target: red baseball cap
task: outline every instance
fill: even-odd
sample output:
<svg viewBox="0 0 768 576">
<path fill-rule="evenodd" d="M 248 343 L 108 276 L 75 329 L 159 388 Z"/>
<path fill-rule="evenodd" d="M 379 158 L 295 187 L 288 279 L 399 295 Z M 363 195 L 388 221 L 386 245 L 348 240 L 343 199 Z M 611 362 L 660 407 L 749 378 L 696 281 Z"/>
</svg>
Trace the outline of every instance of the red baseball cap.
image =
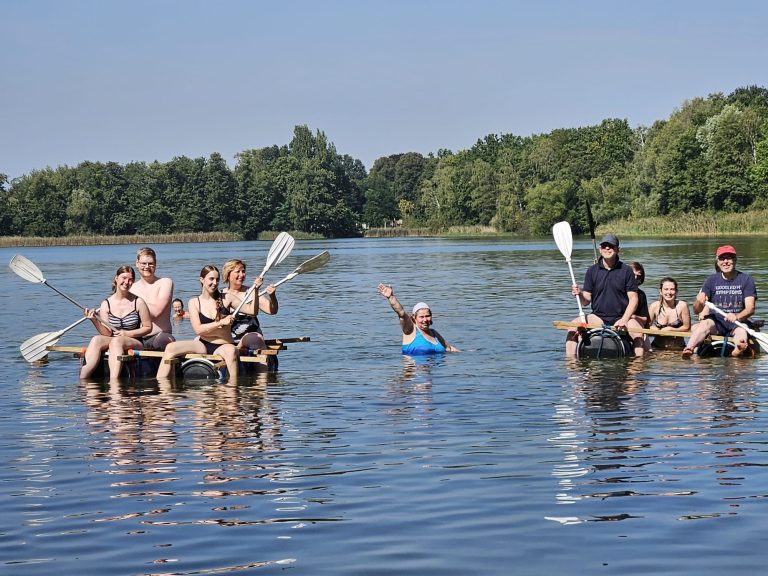
<svg viewBox="0 0 768 576">
<path fill-rule="evenodd" d="M 736 249 L 729 245 L 725 245 L 718 247 L 716 253 L 716 257 L 720 258 L 719 257 L 725 254 L 731 254 L 736 255 Z"/>
</svg>

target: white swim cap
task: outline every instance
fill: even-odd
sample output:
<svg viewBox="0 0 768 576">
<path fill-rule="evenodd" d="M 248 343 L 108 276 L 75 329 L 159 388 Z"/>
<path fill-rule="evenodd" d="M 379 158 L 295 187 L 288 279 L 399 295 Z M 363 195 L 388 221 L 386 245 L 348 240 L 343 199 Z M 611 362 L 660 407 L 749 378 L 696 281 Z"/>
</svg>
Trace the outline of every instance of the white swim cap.
<svg viewBox="0 0 768 576">
<path fill-rule="evenodd" d="M 430 309 L 429 305 L 424 302 L 417 302 L 419 303 L 415 304 L 412 310 L 412 314 L 414 315 L 416 314 L 418 310 L 426 308 L 426 309 Z"/>
</svg>

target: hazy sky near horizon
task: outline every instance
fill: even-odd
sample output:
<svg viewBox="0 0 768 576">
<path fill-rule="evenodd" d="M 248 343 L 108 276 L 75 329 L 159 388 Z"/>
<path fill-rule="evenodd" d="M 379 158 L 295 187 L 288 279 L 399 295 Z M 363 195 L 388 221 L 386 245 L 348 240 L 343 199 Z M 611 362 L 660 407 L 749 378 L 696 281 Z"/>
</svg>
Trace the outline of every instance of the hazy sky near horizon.
<svg viewBox="0 0 768 576">
<path fill-rule="evenodd" d="M 527 0 L 67 0 L 0 0 L 0 172 L 13 179 L 36 169 L 94 161 L 167 161 L 176 156 L 205 157 L 218 151 L 232 167 L 237 153 L 248 149 L 289 143 L 296 124 L 323 131 L 339 152 L 361 160 L 369 170 L 375 158 L 398 153 L 466 149 L 488 134 L 538 135 L 559 128 L 594 125 L 606 118 L 626 118 L 633 127 L 665 119 L 687 100 L 750 85 L 768 86 L 766 74 L 768 3 L 761 0 Z"/>
</svg>

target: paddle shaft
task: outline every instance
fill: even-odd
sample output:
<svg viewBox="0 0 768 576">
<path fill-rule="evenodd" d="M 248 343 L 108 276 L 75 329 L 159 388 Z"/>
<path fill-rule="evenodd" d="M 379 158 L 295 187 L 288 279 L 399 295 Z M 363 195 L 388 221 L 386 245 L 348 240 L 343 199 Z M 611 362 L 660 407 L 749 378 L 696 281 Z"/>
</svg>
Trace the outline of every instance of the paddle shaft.
<svg viewBox="0 0 768 576">
<path fill-rule="evenodd" d="M 589 228 L 590 232 L 590 236 L 593 243 L 594 257 L 594 261 L 596 264 L 599 258 L 596 241 L 595 232 L 595 222 L 592 215 L 591 206 L 588 200 L 584 203 L 586 203 L 586 208 Z"/>
<path fill-rule="evenodd" d="M 760 347 L 763 352 L 768 352 L 768 335 L 758 333 L 747 325 L 737 320 L 733 324 L 743 329 L 758 342 Z M 707 301 L 705 306 L 727 319 L 727 313 L 712 303 Z"/>
<path fill-rule="evenodd" d="M 582 321 L 587 321 L 581 304 L 581 299 L 580 295 L 575 295 L 579 311 L 579 315 Z M 570 258 L 566 259 L 569 268 L 570 274 L 572 281 L 572 285 L 577 285 L 576 282 L 571 262 Z"/>
</svg>

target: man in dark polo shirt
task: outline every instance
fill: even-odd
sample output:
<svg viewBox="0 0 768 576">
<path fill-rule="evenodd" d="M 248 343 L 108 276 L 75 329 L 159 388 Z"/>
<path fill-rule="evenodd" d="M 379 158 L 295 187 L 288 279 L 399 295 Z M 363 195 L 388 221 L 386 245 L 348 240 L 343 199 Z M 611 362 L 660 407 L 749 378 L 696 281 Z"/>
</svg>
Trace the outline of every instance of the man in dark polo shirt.
<svg viewBox="0 0 768 576">
<path fill-rule="evenodd" d="M 591 304 L 592 312 L 586 316 L 587 323 L 613 326 L 619 328 L 642 328 L 638 322 L 631 318 L 638 304 L 638 288 L 633 269 L 619 260 L 619 240 L 614 234 L 606 234 L 600 241 L 600 259 L 586 271 L 583 290 L 576 285 L 572 286 L 572 294 L 580 299 L 582 306 Z M 566 356 L 572 357 L 576 355 L 579 334 L 577 330 L 568 330 L 566 341 Z M 639 338 L 633 338 L 634 353 L 639 356 L 643 355 L 642 333 Z M 580 322 L 579 317 L 573 322 Z"/>
</svg>

